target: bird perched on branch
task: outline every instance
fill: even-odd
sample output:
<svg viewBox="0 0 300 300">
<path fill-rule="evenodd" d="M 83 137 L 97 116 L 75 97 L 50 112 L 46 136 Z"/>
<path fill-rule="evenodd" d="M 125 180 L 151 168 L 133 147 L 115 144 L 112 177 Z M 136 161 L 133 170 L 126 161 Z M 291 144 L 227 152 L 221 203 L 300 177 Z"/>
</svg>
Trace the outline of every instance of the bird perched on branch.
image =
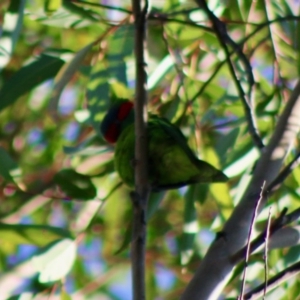
<svg viewBox="0 0 300 300">
<path fill-rule="evenodd" d="M 224 182 L 228 180 L 227 176 L 222 172 L 206 162 L 198 159 L 188 145 L 186 139 L 180 130 L 174 125 L 167 120 L 154 115 L 150 115 L 147 126 L 148 150 L 148 166 L 149 170 L 148 175 L 152 190 L 156 191 L 182 187 L 190 184 L 201 183 Z M 124 183 L 130 187 L 134 187 L 134 162 L 135 141 L 134 118 L 134 111 L 133 102 L 127 100 L 118 102 L 111 107 L 101 123 L 101 131 L 106 141 L 112 144 L 116 144 L 114 160 L 116 170 L 119 174 Z"/>
</svg>

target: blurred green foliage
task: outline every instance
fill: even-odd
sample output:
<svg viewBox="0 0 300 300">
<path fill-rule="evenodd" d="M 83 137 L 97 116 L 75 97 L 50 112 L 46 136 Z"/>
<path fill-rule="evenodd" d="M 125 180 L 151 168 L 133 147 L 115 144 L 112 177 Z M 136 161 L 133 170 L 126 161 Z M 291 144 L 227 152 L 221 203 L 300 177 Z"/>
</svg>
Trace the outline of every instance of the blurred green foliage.
<svg viewBox="0 0 300 300">
<path fill-rule="evenodd" d="M 26 292 L 51 298 L 53 294 L 60 294 L 62 299 L 130 299 L 129 242 L 132 211 L 129 192 L 121 183 L 113 167 L 113 148 L 105 143 L 99 132 L 99 124 L 111 101 L 116 97 L 134 98 L 135 75 L 133 50 L 134 44 L 130 1 L 113 1 L 113 6 L 100 5 L 98 1 L 11 0 L 0 3 L 0 71 L 0 261 L 1 265 L 0 282 L 1 297 L 20 296 Z M 148 299 L 176 299 L 187 284 L 213 238 L 229 215 L 247 185 L 252 169 L 259 154 L 250 137 L 242 103 L 229 72 L 224 52 L 203 11 L 192 1 L 153 1 L 148 26 L 149 111 L 164 116 L 179 126 L 198 156 L 223 170 L 231 179 L 228 184 L 199 185 L 151 195 L 148 214 L 147 287 Z M 231 38 L 240 45 L 251 64 L 255 80 L 254 99 L 258 128 L 264 140 L 268 140 L 292 86 L 300 73 L 299 38 L 300 27 L 299 6 L 296 1 L 279 0 L 266 2 L 236 1 L 208 1 L 214 13 L 225 22 Z M 298 168 L 269 201 L 275 215 L 286 205 L 292 210 L 299 205 L 299 186 L 300 176 Z M 270 252 L 269 268 L 274 272 L 299 259 L 299 252 L 284 249 Z M 250 262 L 249 286 L 265 280 L 260 258 Z M 295 278 L 280 288 L 282 299 L 294 299 L 298 292 L 299 282 Z M 247 73 L 237 54 L 231 53 L 241 84 L 247 90 Z M 224 292 L 229 297 L 236 297 L 239 291 L 239 270 L 234 276 Z M 268 214 L 262 214 L 260 221 L 265 221 Z M 33 261 L 39 266 L 32 268 Z"/>
</svg>

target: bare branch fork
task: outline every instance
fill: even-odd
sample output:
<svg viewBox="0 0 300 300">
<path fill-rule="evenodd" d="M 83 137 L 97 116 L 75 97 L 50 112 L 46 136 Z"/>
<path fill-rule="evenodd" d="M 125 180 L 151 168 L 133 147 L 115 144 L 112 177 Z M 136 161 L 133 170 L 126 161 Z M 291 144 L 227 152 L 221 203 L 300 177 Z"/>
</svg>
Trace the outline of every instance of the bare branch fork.
<svg viewBox="0 0 300 300">
<path fill-rule="evenodd" d="M 150 190 L 148 182 L 147 147 L 147 111 L 146 107 L 147 101 L 147 78 L 145 58 L 146 30 L 146 25 L 148 9 L 149 4 L 147 0 L 132 0 L 135 28 L 135 42 L 134 49 L 136 62 L 136 70 L 135 107 L 135 134 L 136 138 L 135 149 L 135 192 L 132 197 L 133 201 L 134 213 L 133 228 L 131 248 L 133 295 L 133 300 L 143 300 L 146 298 L 145 285 L 145 263 L 146 241 L 146 216 L 147 204 Z"/>
</svg>

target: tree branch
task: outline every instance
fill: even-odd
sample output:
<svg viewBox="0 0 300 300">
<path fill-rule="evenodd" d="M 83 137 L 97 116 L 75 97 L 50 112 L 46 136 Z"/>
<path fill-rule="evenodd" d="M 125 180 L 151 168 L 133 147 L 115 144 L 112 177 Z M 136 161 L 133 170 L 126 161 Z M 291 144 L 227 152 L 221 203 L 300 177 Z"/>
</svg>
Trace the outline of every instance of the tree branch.
<svg viewBox="0 0 300 300">
<path fill-rule="evenodd" d="M 245 285 L 247 272 L 247 266 L 251 252 L 251 243 L 250 243 L 252 236 L 252 234 L 256 219 L 258 215 L 258 210 L 261 200 L 262 202 L 264 192 L 265 184 L 266 183 L 264 183 L 261 189 L 260 197 L 257 200 L 255 207 L 254 214 L 253 214 L 249 230 L 248 235 L 247 241 L 248 241 L 245 248 L 245 252 L 242 253 L 245 254 L 245 266 L 244 271 L 242 277 L 241 296 L 244 294 Z M 239 297 L 238 299 L 240 300 L 243 299 Z"/>
<path fill-rule="evenodd" d="M 261 299 L 261 297 L 264 293 L 265 287 L 265 285 L 267 285 L 267 292 L 268 292 L 276 287 L 293 276 L 297 275 L 300 271 L 300 262 L 297 262 L 284 270 L 280 272 L 268 280 L 266 284 L 265 283 L 261 284 L 251 291 L 245 294 L 243 299 Z"/>
<path fill-rule="evenodd" d="M 132 0 L 135 25 L 135 47 L 134 49 L 136 61 L 136 71 L 135 108 L 135 135 L 136 139 L 135 148 L 135 192 L 133 195 L 134 217 L 133 224 L 133 232 L 131 249 L 132 263 L 133 300 L 141 300 L 145 299 L 145 262 L 146 240 L 146 217 L 147 203 L 150 191 L 148 181 L 147 130 L 147 110 L 146 106 L 147 100 L 147 78 L 145 56 L 144 58 L 146 39 L 146 25 L 148 9 L 148 0 Z M 141 6 L 144 2 L 144 7 Z"/>
<path fill-rule="evenodd" d="M 295 139 L 300 128 L 300 79 L 296 85 L 281 116 L 280 117 L 270 141 L 268 145 L 263 149 L 262 154 L 253 173 L 252 179 L 241 200 L 224 226 L 222 237 L 218 238 L 211 246 L 196 273 L 184 292 L 181 298 L 182 300 L 195 299 L 217 299 L 228 280 L 235 264 L 232 260 L 232 255 L 241 249 L 245 245 L 255 207 L 256 200 L 259 196 L 261 186 L 265 181 L 267 186 L 277 177 L 283 162 Z M 264 197 L 261 201 L 259 211 L 264 207 L 267 197 Z"/>
<path fill-rule="evenodd" d="M 263 244 L 265 243 L 265 238 L 267 234 L 267 229 L 266 229 L 257 237 L 256 237 L 251 243 L 249 239 L 249 245 L 245 246 L 232 256 L 232 261 L 236 264 L 245 258 L 245 253 L 249 247 L 249 252 L 252 253 L 259 247 Z M 269 230 L 270 231 L 269 235 L 271 235 L 278 231 L 280 229 L 285 225 L 284 220 L 285 214 L 286 216 L 287 209 L 285 208 L 280 215 L 272 224 Z"/>
</svg>

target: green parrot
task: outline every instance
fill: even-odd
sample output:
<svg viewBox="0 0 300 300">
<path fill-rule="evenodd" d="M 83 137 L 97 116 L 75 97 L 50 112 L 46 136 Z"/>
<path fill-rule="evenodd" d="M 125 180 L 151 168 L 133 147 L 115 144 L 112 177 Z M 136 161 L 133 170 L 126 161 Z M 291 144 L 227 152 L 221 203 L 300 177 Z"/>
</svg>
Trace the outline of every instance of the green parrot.
<svg viewBox="0 0 300 300">
<path fill-rule="evenodd" d="M 149 179 L 152 190 L 157 191 L 182 187 L 186 185 L 198 183 L 224 182 L 228 180 L 227 176 L 222 172 L 206 162 L 198 159 L 188 145 L 186 139 L 180 130 L 166 119 L 154 115 L 150 115 L 147 126 L 148 144 L 148 157 Z M 112 144 L 116 143 L 114 159 L 115 169 L 119 174 L 124 183 L 130 187 L 134 187 L 134 156 L 135 142 L 134 119 L 134 111 L 133 102 L 129 101 L 119 101 L 110 108 L 103 120 L 101 124 L 101 132 L 106 141 Z"/>
</svg>

